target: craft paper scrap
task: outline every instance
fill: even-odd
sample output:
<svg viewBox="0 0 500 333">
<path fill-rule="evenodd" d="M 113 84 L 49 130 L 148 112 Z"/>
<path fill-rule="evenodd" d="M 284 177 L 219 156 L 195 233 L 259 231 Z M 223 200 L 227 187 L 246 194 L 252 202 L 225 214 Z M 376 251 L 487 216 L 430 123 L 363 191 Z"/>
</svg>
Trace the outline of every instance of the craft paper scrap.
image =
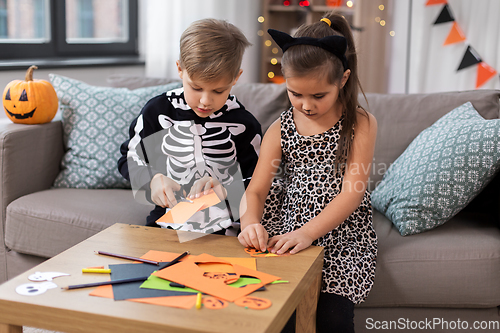
<svg viewBox="0 0 500 333">
<path fill-rule="evenodd" d="M 256 259 L 254 258 L 226 257 L 217 257 L 219 263 L 206 263 L 204 262 L 198 263 L 198 266 L 203 268 L 205 272 L 222 272 L 233 273 L 234 271 L 231 264 L 237 264 L 241 266 L 246 267 L 250 269 L 257 270 Z M 163 262 L 169 262 L 174 259 L 180 254 L 174 253 L 154 250 L 150 250 L 140 258 L 156 261 Z M 190 255 L 182 259 L 182 261 L 185 261 L 189 258 L 195 258 L 195 262 L 196 261 L 197 256 Z M 221 260 L 226 263 L 220 263 L 220 259 Z"/>
<path fill-rule="evenodd" d="M 267 249 L 264 253 L 260 250 L 253 248 L 248 247 L 244 249 L 246 253 L 250 254 L 253 257 L 271 257 L 288 256 L 291 254 L 288 252 L 281 254 L 276 254 L 272 253 L 268 250 Z"/>
<path fill-rule="evenodd" d="M 191 203 L 185 202 L 180 202 L 162 216 L 155 222 L 161 222 L 177 224 L 182 224 L 188 220 L 192 216 L 204 206 L 204 202 L 195 202 Z"/>
<path fill-rule="evenodd" d="M 184 261 L 152 274 L 167 280 L 182 284 L 189 287 L 222 299 L 232 302 L 237 299 L 247 295 L 265 285 L 281 278 L 272 275 L 254 270 L 235 264 L 233 266 L 235 273 L 241 276 L 243 275 L 257 278 L 261 280 L 261 283 L 249 285 L 239 288 L 233 288 L 229 286 L 221 279 L 211 279 L 204 276 L 204 271 L 196 263 L 204 262 L 205 263 L 229 263 L 221 259 L 207 254 L 203 254 L 198 256 L 191 256 Z"/>
<path fill-rule="evenodd" d="M 220 202 L 220 200 L 216 193 L 212 190 L 206 195 L 204 195 L 198 198 L 192 199 L 193 203 L 185 202 L 180 202 L 176 204 L 173 208 L 168 210 L 163 216 L 159 218 L 156 222 L 163 222 L 168 223 L 181 224 L 185 223 L 188 219 L 198 211 L 207 208 Z"/>
<path fill-rule="evenodd" d="M 171 296 L 175 296 L 190 295 L 183 290 L 178 291 L 166 290 L 161 290 L 141 289 L 140 287 L 144 281 L 136 281 L 138 282 L 122 283 L 113 285 L 113 293 L 115 301 L 121 300 L 152 297 Z M 121 279 L 148 276 L 155 271 L 159 269 L 157 266 L 143 263 L 139 263 L 137 264 L 120 264 L 108 265 L 112 272 L 111 277 L 112 280 L 119 280 Z"/>
<path fill-rule="evenodd" d="M 129 299 L 128 301 L 158 305 L 178 308 L 185 309 L 191 309 L 195 305 L 196 299 L 196 295 L 190 295 L 188 296 L 171 296 L 165 297 L 145 298 Z M 97 288 L 90 293 L 91 296 L 94 296 L 114 299 L 113 290 L 112 285 L 105 285 Z"/>
</svg>

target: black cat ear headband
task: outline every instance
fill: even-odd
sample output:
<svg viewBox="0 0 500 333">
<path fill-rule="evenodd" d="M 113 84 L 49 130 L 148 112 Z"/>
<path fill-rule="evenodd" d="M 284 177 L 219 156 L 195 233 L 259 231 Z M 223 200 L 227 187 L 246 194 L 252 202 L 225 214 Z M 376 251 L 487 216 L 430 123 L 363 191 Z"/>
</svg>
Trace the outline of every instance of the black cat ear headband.
<svg viewBox="0 0 500 333">
<path fill-rule="evenodd" d="M 347 48 L 347 42 L 345 37 L 337 35 L 328 36 L 323 38 L 303 37 L 295 38 L 283 32 L 269 28 L 268 32 L 284 53 L 289 47 L 299 45 L 310 45 L 319 47 L 333 54 L 341 60 L 345 71 L 348 69 L 347 59 L 345 55 Z M 332 25 L 326 17 L 320 21 L 323 21 L 330 26 Z"/>
</svg>

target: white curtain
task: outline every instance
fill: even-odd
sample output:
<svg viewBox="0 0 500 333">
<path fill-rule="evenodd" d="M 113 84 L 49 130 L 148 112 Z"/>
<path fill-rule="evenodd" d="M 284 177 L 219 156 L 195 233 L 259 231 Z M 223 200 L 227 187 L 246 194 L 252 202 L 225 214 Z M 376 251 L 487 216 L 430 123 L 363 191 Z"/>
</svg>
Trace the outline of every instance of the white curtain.
<svg viewBox="0 0 500 333">
<path fill-rule="evenodd" d="M 258 17 L 261 12 L 261 1 L 257 0 L 146 0 L 145 4 L 146 36 L 145 48 L 146 76 L 155 77 L 178 78 L 177 70 L 175 63 L 179 56 L 179 42 L 182 32 L 194 21 L 205 18 L 224 19 L 238 27 L 253 45 L 245 51 L 242 67 L 244 72 L 239 81 L 244 82 L 257 82 L 259 78 L 259 38 L 257 34 L 259 27 Z"/>
<path fill-rule="evenodd" d="M 457 71 L 468 45 L 474 49 L 484 62 L 500 72 L 500 21 L 498 17 L 500 10 L 500 0 L 447 0 L 451 13 L 466 37 L 465 41 L 445 46 L 443 44 L 452 28 L 453 22 L 434 24 L 444 5 L 425 6 L 427 0 L 396 0 L 395 4 L 394 19 L 394 30 L 397 38 L 393 39 L 392 56 L 394 60 L 390 75 L 389 92 L 424 93 L 450 91 L 472 90 L 476 89 L 477 65 Z M 498 73 L 483 85 L 479 89 L 500 89 L 500 78 Z"/>
</svg>

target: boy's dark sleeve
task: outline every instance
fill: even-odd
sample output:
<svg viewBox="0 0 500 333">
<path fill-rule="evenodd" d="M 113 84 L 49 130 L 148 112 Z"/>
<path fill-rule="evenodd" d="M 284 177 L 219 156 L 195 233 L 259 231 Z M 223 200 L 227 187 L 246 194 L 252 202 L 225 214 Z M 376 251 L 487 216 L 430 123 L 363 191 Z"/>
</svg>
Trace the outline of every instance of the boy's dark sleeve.
<svg viewBox="0 0 500 333">
<path fill-rule="evenodd" d="M 246 188 L 251 178 L 257 163 L 262 137 L 262 131 L 260 123 L 257 120 L 251 113 L 245 110 L 241 110 L 242 114 L 244 111 L 244 124 L 246 128 L 244 133 L 240 134 L 236 144 L 237 154 L 237 160 L 240 166 L 244 182 Z"/>
<path fill-rule="evenodd" d="M 152 167 L 147 153 L 149 149 L 144 145 L 144 139 L 153 134 L 161 130 L 161 126 L 157 123 L 158 115 L 161 111 L 166 99 L 164 95 L 161 95 L 152 99 L 146 104 L 137 118 L 132 121 L 129 130 L 129 139 L 124 142 L 120 147 L 121 156 L 118 161 L 118 169 L 122 176 L 131 182 L 132 189 L 137 190 L 144 190 L 146 193 L 146 198 L 150 199 L 150 189 L 149 185 L 153 176 L 159 172 Z"/>
</svg>

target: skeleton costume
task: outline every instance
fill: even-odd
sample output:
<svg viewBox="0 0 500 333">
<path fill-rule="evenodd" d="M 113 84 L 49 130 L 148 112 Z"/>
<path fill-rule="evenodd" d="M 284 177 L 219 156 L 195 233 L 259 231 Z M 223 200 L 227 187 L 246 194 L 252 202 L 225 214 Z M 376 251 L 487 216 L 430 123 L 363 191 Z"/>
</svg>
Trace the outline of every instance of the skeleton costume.
<svg viewBox="0 0 500 333">
<path fill-rule="evenodd" d="M 145 192 L 147 201 L 151 201 L 150 182 L 154 174 L 161 173 L 177 182 L 187 193 L 195 181 L 205 176 L 209 176 L 219 181 L 227 192 L 227 199 L 223 202 L 198 212 L 183 224 L 162 224 L 163 227 L 209 233 L 220 232 L 232 226 L 239 217 L 238 212 L 239 202 L 256 166 L 262 135 L 261 127 L 255 117 L 231 94 L 222 108 L 206 118 L 199 117 L 188 105 L 184 97 L 184 88 L 178 88 L 153 98 L 146 104 L 139 115 L 132 123 L 129 130 L 130 139 L 122 144 L 120 150 L 122 155 L 117 163 L 121 174 L 130 181 L 135 195 L 139 190 Z M 147 218 L 147 226 L 158 226 L 155 221 L 168 210 L 157 205 Z"/>
</svg>

